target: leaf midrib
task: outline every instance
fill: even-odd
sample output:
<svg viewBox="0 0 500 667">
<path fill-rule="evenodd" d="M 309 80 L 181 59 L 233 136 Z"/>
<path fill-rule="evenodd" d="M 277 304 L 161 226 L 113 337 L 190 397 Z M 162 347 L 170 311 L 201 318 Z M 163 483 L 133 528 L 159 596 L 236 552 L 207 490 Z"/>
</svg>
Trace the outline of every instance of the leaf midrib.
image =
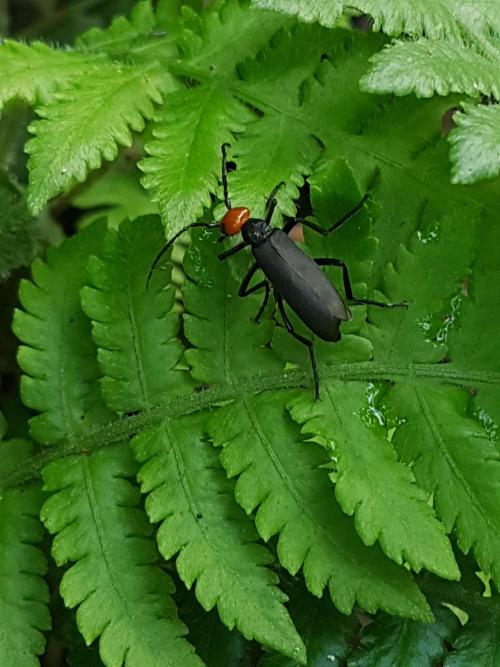
<svg viewBox="0 0 500 667">
<path fill-rule="evenodd" d="M 128 439 L 145 429 L 168 419 L 173 419 L 231 401 L 237 396 L 281 389 L 312 389 L 313 381 L 309 374 L 299 370 L 289 370 L 285 372 L 262 373 L 240 378 L 234 378 L 226 383 L 220 383 L 208 389 L 183 393 L 175 396 L 161 406 L 140 414 L 114 420 L 86 435 L 75 435 L 70 432 L 66 437 L 54 442 L 38 456 L 0 477 L 0 492 L 5 489 L 24 485 L 40 478 L 40 471 L 48 462 L 77 454 L 87 455 L 91 451 L 112 445 L 124 439 Z M 396 365 L 369 361 L 349 364 L 331 364 L 319 368 L 321 376 L 335 380 L 377 381 L 391 381 L 395 378 L 430 378 L 457 385 L 474 387 L 479 384 L 500 386 L 500 373 L 456 369 L 450 364 L 405 364 Z"/>
</svg>

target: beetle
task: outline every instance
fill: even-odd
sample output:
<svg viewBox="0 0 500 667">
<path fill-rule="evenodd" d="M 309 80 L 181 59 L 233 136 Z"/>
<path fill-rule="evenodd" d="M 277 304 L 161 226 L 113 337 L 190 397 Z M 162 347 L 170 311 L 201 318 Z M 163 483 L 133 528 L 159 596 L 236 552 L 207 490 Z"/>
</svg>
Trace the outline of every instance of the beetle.
<svg viewBox="0 0 500 667">
<path fill-rule="evenodd" d="M 226 143 L 222 147 L 222 181 L 225 206 L 227 210 L 220 223 L 191 223 L 180 230 L 165 244 L 156 257 L 148 275 L 148 282 L 157 263 L 170 246 L 185 232 L 196 227 L 219 228 L 223 235 L 221 239 L 241 233 L 242 241 L 219 255 L 219 259 L 223 260 L 250 246 L 255 260 L 242 281 L 237 295 L 244 297 L 263 289 L 266 293 L 255 320 L 259 320 L 266 307 L 272 287 L 278 309 L 286 329 L 293 337 L 308 348 L 314 381 L 315 395 L 319 399 L 319 376 L 314 352 L 313 341 L 296 331 L 285 309 L 285 303 L 292 309 L 313 334 L 326 341 L 337 342 L 340 338 L 340 324 L 352 318 L 346 303 L 335 286 L 318 267 L 327 265 L 341 267 L 346 298 L 350 304 L 366 304 L 388 308 L 406 306 L 406 304 L 389 304 L 367 299 L 360 299 L 353 296 L 352 287 L 347 266 L 342 260 L 333 258 L 312 258 L 296 245 L 288 234 L 298 222 L 324 236 L 338 229 L 355 215 L 364 205 L 369 196 L 368 191 L 359 203 L 329 228 L 323 228 L 308 220 L 300 218 L 289 218 L 281 229 L 271 226 L 271 221 L 277 205 L 276 195 L 283 182 L 277 184 L 267 199 L 264 218 L 253 218 L 248 207 L 232 207 L 228 192 Z M 254 275 L 260 269 L 264 274 L 264 279 L 251 287 L 250 283 Z"/>
</svg>

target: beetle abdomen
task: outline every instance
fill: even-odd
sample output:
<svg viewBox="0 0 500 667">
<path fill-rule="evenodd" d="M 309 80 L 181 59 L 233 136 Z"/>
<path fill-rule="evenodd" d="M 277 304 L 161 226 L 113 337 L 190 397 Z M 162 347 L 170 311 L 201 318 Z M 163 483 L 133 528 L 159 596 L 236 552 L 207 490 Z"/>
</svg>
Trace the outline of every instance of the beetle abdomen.
<svg viewBox="0 0 500 667">
<path fill-rule="evenodd" d="M 299 248 L 283 231 L 275 229 L 267 242 L 253 248 L 253 253 L 259 265 L 270 282 L 285 301 L 295 312 L 311 331 L 319 337 L 328 341 L 336 341 L 339 336 L 339 328 L 341 321 L 350 319 L 349 313 L 343 300 L 336 289 L 314 261 Z"/>
</svg>

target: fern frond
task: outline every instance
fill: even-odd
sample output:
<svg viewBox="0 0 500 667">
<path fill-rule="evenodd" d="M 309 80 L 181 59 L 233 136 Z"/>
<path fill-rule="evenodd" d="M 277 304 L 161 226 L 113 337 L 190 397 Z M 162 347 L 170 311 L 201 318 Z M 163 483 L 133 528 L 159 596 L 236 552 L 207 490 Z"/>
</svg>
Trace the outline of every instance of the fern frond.
<svg viewBox="0 0 500 667">
<path fill-rule="evenodd" d="M 27 210 L 24 198 L 18 188 L 5 175 L 0 173 L 0 198 L 3 203 L 0 219 L 0 281 L 4 280 L 9 276 L 10 272 L 20 267 L 28 265 L 33 259 L 40 244 L 39 233 L 34 221 L 30 216 Z"/>
<path fill-rule="evenodd" d="M 318 468 L 329 460 L 317 447 L 303 445 L 298 431 L 286 414 L 285 405 L 291 394 L 275 392 L 271 401 L 265 394 L 241 397 L 228 407 L 220 408 L 211 420 L 208 430 L 216 445 L 225 447 L 220 459 L 229 476 L 239 476 L 236 488 L 236 498 L 248 514 L 257 509 L 256 526 L 265 541 L 278 534 L 278 554 L 282 565 L 295 575 L 303 564 L 307 587 L 319 597 L 328 584 L 333 601 L 345 614 L 350 612 L 356 600 L 366 609 L 373 610 L 384 604 L 393 613 L 421 618 L 426 618 L 427 607 L 408 573 L 386 559 L 378 548 L 366 548 L 358 538 L 352 525 L 337 506 L 326 472 Z M 257 325 L 248 321 L 258 311 L 258 300 L 235 298 L 236 284 L 228 266 L 221 266 L 206 239 L 208 235 L 200 235 L 201 240 L 188 250 L 184 266 L 192 282 L 182 288 L 187 311 L 185 331 L 188 340 L 199 349 L 188 350 L 186 355 L 196 379 L 206 383 L 235 381 L 255 368 L 280 367 L 279 363 L 264 346 L 272 334 L 272 323 L 267 321 Z"/>
<path fill-rule="evenodd" d="M 95 391 L 99 374 L 95 357 L 95 349 L 90 336 L 90 324 L 79 306 L 78 293 L 85 281 L 85 268 L 89 253 L 97 253 L 103 242 L 105 230 L 103 225 L 96 224 L 72 240 L 66 242 L 62 249 L 48 249 L 47 264 L 37 259 L 32 266 L 33 281 L 23 280 L 20 285 L 20 300 L 24 310 L 16 310 L 13 325 L 14 332 L 24 345 L 19 346 L 18 361 L 24 373 L 21 382 L 21 391 L 24 404 L 41 414 L 30 419 L 31 434 L 39 442 L 50 446 L 70 433 L 82 433 L 88 431 L 92 424 L 109 421 L 110 413 L 103 406 L 100 397 Z"/>
<path fill-rule="evenodd" d="M 105 53 L 111 58 L 148 64 L 155 58 L 162 60 L 178 55 L 175 42 L 171 34 L 167 34 L 157 31 L 157 20 L 150 0 L 140 0 L 132 9 L 129 19 L 123 16 L 117 16 L 107 28 L 92 28 L 80 36 L 75 43 L 75 47 L 78 51 Z"/>
<path fill-rule="evenodd" d="M 112 667 L 124 665 L 159 667 L 185 665 L 191 667 L 199 667 L 203 664 L 183 637 L 187 630 L 179 620 L 171 595 L 174 589 L 171 579 L 155 565 L 157 555 L 150 536 L 152 529 L 142 511 L 138 509 L 139 491 L 129 480 L 136 473 L 136 466 L 126 445 L 94 453 L 88 458 L 75 457 L 50 464 L 44 471 L 44 487 L 53 494 L 42 507 L 42 519 L 50 532 L 55 534 L 52 553 L 58 565 L 76 562 L 64 575 L 61 584 L 61 593 L 68 607 L 78 606 L 77 623 L 88 645 L 100 636 L 99 649 L 103 662 Z"/>
<path fill-rule="evenodd" d="M 359 629 L 356 618 L 352 616 L 345 616 L 336 610 L 328 596 L 324 596 L 320 599 L 312 597 L 301 581 L 294 579 L 291 585 L 287 586 L 287 592 L 290 597 L 290 608 L 292 616 L 305 640 L 310 666 L 333 663 L 337 661 L 341 664 L 345 663 L 350 652 L 350 643 L 354 640 Z M 263 656 L 259 662 L 258 667 L 292 667 L 285 657 L 272 653 Z"/>
<path fill-rule="evenodd" d="M 157 213 L 157 208 L 140 184 L 140 173 L 135 163 L 131 164 L 128 160 L 119 156 L 116 162 L 89 183 L 80 191 L 73 191 L 71 198 L 71 204 L 83 212 L 79 221 L 82 228 L 101 218 L 106 217 L 109 227 L 117 228 L 122 221 L 127 218 L 134 219 L 140 217 Z"/>
<path fill-rule="evenodd" d="M 35 136 L 25 147 L 29 155 L 30 184 L 28 190 L 28 202 L 34 212 L 40 211 L 47 201 L 58 193 L 66 191 L 77 182 L 84 181 L 89 171 L 100 167 L 103 159 L 110 161 L 117 157 L 118 145 L 130 146 L 132 142 L 131 130 L 138 132 L 144 128 L 144 120 L 154 116 L 154 103 L 161 102 L 161 95 L 147 68 L 108 65 L 89 71 L 69 88 L 57 93 L 54 100 L 49 106 L 36 109 L 42 119 L 31 123 L 30 130 Z"/>
<path fill-rule="evenodd" d="M 337 505 L 325 466 L 330 459 L 318 445 L 307 445 L 301 439 L 299 430 L 285 413 L 285 406 L 293 396 L 288 392 L 274 395 L 272 402 L 265 394 L 252 398 L 245 397 L 218 411 L 210 422 L 209 430 L 215 445 L 223 447 L 221 461 L 229 476 L 237 476 L 236 498 L 248 514 L 256 510 L 256 526 L 264 541 L 278 535 L 278 554 L 281 564 L 294 575 L 302 568 L 308 589 L 319 597 L 327 586 L 334 604 L 344 613 L 350 613 L 356 603 L 369 612 L 382 608 L 393 614 L 424 620 L 429 618 L 428 607 L 408 572 L 386 559 L 378 547 L 365 547 L 356 533 L 352 524 Z"/>
<path fill-rule="evenodd" d="M 451 366 L 459 370 L 469 372 L 474 369 L 483 373 L 488 377 L 489 373 L 500 372 L 500 360 L 497 354 L 496 337 L 492 335 L 485 335 L 485 324 L 488 323 L 494 331 L 499 325 L 500 303 L 500 294 L 494 287 L 500 282 L 500 270 L 497 257 L 498 247 L 498 229 L 486 218 L 480 228 L 481 234 L 481 243 L 475 258 L 467 294 L 463 296 L 458 320 L 454 328 L 450 331 L 449 340 Z M 493 439 L 497 438 L 500 421 L 500 402 L 498 398 L 498 386 L 494 383 L 484 383 L 479 387 L 473 400 L 476 407 L 476 411 L 488 426 Z"/>
<path fill-rule="evenodd" d="M 494 509 L 500 500 L 500 454 L 485 432 L 483 426 L 468 414 L 469 395 L 454 387 L 436 387 L 430 382 L 423 381 L 407 386 L 396 386 L 384 400 L 385 404 L 406 418 L 409 422 L 395 432 L 394 443 L 404 461 L 412 464 L 419 485 L 433 493 L 436 512 L 448 532 L 455 529 L 459 546 L 465 554 L 472 548 L 474 555 L 482 570 L 492 576 L 498 586 L 500 582 L 500 521 Z"/>
<path fill-rule="evenodd" d="M 319 145 L 304 126 L 278 114 L 270 114 L 265 117 L 248 125 L 245 134 L 238 139 L 231 154 L 238 165 L 238 170 L 231 173 L 229 180 L 229 188 L 233 205 L 239 203 L 250 208 L 254 216 L 264 215 L 266 199 L 278 182 L 283 181 L 287 184 L 279 190 L 276 197 L 280 209 L 283 213 L 294 216 L 296 207 L 293 202 L 299 195 L 299 188 L 304 182 L 304 176 L 311 173 L 313 164 L 320 151 Z"/>
<path fill-rule="evenodd" d="M 480 52 L 478 48 L 460 41 L 452 42 L 438 41 L 422 38 L 415 41 L 397 41 L 372 57 L 370 71 L 359 81 L 362 89 L 371 93 L 404 95 L 413 93 L 420 97 L 430 97 L 435 94 L 446 96 L 453 92 L 466 94 L 476 98 L 480 93 L 500 99 L 500 76 L 497 62 L 486 54 Z"/>
<path fill-rule="evenodd" d="M 76 77 L 80 76 L 88 69 L 103 61 L 103 57 L 99 55 L 91 58 L 68 50 L 64 51 L 52 48 L 41 42 L 36 42 L 29 46 L 23 43 L 5 39 L 0 46 L 0 108 L 9 100 L 19 98 L 33 105 L 39 103 L 46 104 L 51 100 L 54 92 L 57 88 L 70 82 Z"/>
<path fill-rule="evenodd" d="M 216 605 L 222 620 L 230 628 L 236 627 L 248 638 L 255 639 L 304 663 L 305 650 L 282 603 L 287 599 L 275 586 L 277 579 L 265 566 L 271 559 L 269 552 L 255 544 L 257 537 L 251 524 L 233 502 L 231 485 L 226 481 L 213 449 L 200 439 L 194 444 L 195 433 L 202 433 L 204 415 L 171 425 L 167 422 L 134 438 L 133 445 L 137 457 L 144 465 L 139 473 L 144 492 L 149 494 L 145 504 L 151 520 L 163 522 L 157 535 L 161 554 L 168 560 L 182 548 L 177 564 L 178 573 L 189 588 L 197 581 L 196 595 L 207 611 Z M 144 291 L 148 273 L 162 240 L 161 227 L 157 218 L 122 223 L 119 233 L 109 231 L 106 251 L 101 258 L 93 258 L 90 265 L 90 274 L 97 289 L 84 289 L 83 301 L 86 312 L 94 318 L 94 337 L 100 346 L 99 357 L 104 374 L 103 388 L 109 404 L 117 411 L 147 410 L 165 400 L 182 375 L 173 369 L 179 358 L 179 343 L 174 338 L 178 324 L 177 317 L 170 313 L 174 297 L 172 288 L 165 290 L 168 274 L 156 269 L 148 290 Z M 108 313 L 115 313 L 111 321 Z"/>
<path fill-rule="evenodd" d="M 188 387 L 184 373 L 175 370 L 182 348 L 176 337 L 179 326 L 178 316 L 171 311 L 174 301 L 174 288 L 169 284 L 170 272 L 163 269 L 155 271 L 153 278 L 145 291 L 147 279 L 154 260 L 164 240 L 163 229 L 158 217 L 151 216 L 132 221 L 124 221 L 118 231 L 109 230 L 103 255 L 99 257 L 92 257 L 89 263 L 89 274 L 94 288 L 85 287 L 82 292 L 82 303 L 84 310 L 93 321 L 93 336 L 98 348 L 98 360 L 104 376 L 101 381 L 102 392 L 107 405 L 116 412 L 124 413 L 150 409 L 160 404 L 172 393 L 181 393 L 181 387 Z"/>
<path fill-rule="evenodd" d="M 496 176 L 500 173 L 500 107 L 496 104 L 489 106 L 475 106 L 468 104 L 463 104 L 463 113 L 454 114 L 454 120 L 457 126 L 450 134 L 449 139 L 451 146 L 450 153 L 453 165 L 452 172 L 452 183 L 472 183 L 484 178 L 490 178 Z M 492 94 L 496 99 L 500 99 L 500 86 Z"/>
<path fill-rule="evenodd" d="M 321 403 L 311 397 L 299 395 L 290 402 L 291 414 L 296 422 L 302 425 L 302 431 L 334 440 L 335 472 L 330 476 L 335 483 L 336 496 L 344 512 L 355 517 L 356 530 L 366 545 L 372 545 L 378 540 L 385 554 L 400 565 L 405 561 L 417 572 L 423 567 L 445 578 L 458 579 L 460 574 L 442 524 L 436 519 L 424 493 L 416 484 L 412 471 L 396 461 L 396 454 L 383 429 L 367 422 L 367 416 L 360 411 L 366 404 L 366 387 L 358 383 L 334 382 L 323 382 Z"/>
<path fill-rule="evenodd" d="M 302 20 L 308 22 L 318 22 L 322 25 L 330 28 L 334 27 L 342 15 L 343 7 L 343 0 L 313 0 L 307 3 L 301 2 L 301 0 L 252 0 L 255 7 L 277 11 L 297 16 Z"/>
<path fill-rule="evenodd" d="M 458 387 L 437 386 L 430 379 L 414 380 L 396 383 L 383 398 L 383 404 L 405 421 L 396 431 L 393 440 L 402 460 L 412 464 L 418 484 L 433 494 L 436 512 L 449 533 L 455 528 L 460 548 L 466 553 L 472 548 L 480 567 L 499 581 L 500 525 L 492 509 L 500 500 L 500 455 L 481 424 L 471 416 L 469 408 L 470 396 Z M 447 300 L 449 310 L 452 297 L 461 291 L 464 273 L 467 269 L 474 242 L 473 229 L 463 230 L 461 244 L 448 245 L 455 237 L 454 221 L 444 220 L 413 241 L 409 249 L 401 249 L 397 266 L 389 269 L 386 275 L 385 291 L 391 299 L 397 300 L 411 291 L 415 300 L 405 312 L 382 315 L 373 311 L 370 316 L 377 328 L 369 333 L 374 345 L 374 357 L 394 361 L 403 355 L 417 361 L 437 362 L 445 357 L 447 350 L 445 343 L 437 344 L 424 332 L 432 327 L 434 318 L 443 312 L 443 302 Z M 417 263 L 419 276 L 424 269 L 428 279 L 417 284 Z M 448 248 L 447 261 L 443 264 L 441 244 Z M 380 330 L 381 317 L 386 321 L 384 334 Z M 498 385 L 492 388 L 492 396 L 498 396 Z M 477 341 L 478 356 L 483 343 Z M 460 357 L 455 355 L 455 360 L 460 368 Z M 461 351 L 469 356 L 462 343 Z"/>
<path fill-rule="evenodd" d="M 181 617 L 189 626 L 189 640 L 195 647 L 200 656 L 204 661 L 207 667 L 219 667 L 223 665 L 232 665 L 240 667 L 250 667 L 254 657 L 255 644 L 246 640 L 236 629 L 230 630 L 221 622 L 215 609 L 210 612 L 206 612 L 196 599 L 194 593 L 186 592 L 179 606 L 179 613 Z M 291 660 L 285 656 L 281 656 L 285 662 Z"/>
<path fill-rule="evenodd" d="M 273 560 L 269 551 L 256 543 L 258 537 L 251 522 L 234 502 L 231 483 L 227 481 L 213 448 L 197 434 L 203 431 L 204 415 L 185 418 L 173 424 L 166 422 L 157 428 L 146 431 L 133 439 L 132 445 L 139 461 L 147 461 L 139 473 L 143 492 L 148 493 L 145 505 L 152 522 L 161 521 L 157 539 L 160 551 L 167 560 L 178 554 L 176 566 L 180 576 L 189 589 L 196 581 L 196 597 L 207 612 L 215 606 L 221 619 L 231 630 L 234 626 L 248 639 L 256 639 L 263 644 L 295 659 L 305 665 L 305 648 L 283 604 L 287 598 L 276 586 L 278 579 L 266 566 Z"/>
<path fill-rule="evenodd" d="M 446 607 L 437 604 L 433 609 L 436 620 L 432 623 L 426 624 L 413 621 L 405 621 L 380 614 L 375 620 L 363 633 L 360 647 L 349 660 L 349 667 L 382 667 L 386 665 L 431 666 L 443 659 L 447 654 L 446 645 L 454 636 L 459 626 L 458 618 Z"/>
<path fill-rule="evenodd" d="M 114 18 L 110 25 L 104 29 L 93 27 L 77 38 L 74 46 L 79 50 L 105 52 L 112 57 L 119 57 L 125 55 L 127 50 L 133 50 L 136 42 L 143 39 L 155 29 L 155 16 L 150 0 L 141 0 L 134 7 L 129 18 L 118 16 Z"/>
<path fill-rule="evenodd" d="M 142 181 L 145 188 L 152 190 L 153 200 L 158 203 L 162 215 L 168 227 L 168 236 L 172 235 L 184 226 L 197 219 L 211 203 L 210 194 L 216 191 L 221 170 L 221 145 L 232 141 L 232 133 L 242 131 L 245 123 L 251 116 L 242 104 L 222 87 L 206 85 L 174 93 L 166 98 L 165 107 L 158 116 L 153 132 L 155 139 L 145 146 L 149 156 L 138 164 L 145 174 Z"/>
<path fill-rule="evenodd" d="M 156 665 L 201 665 L 192 648 L 182 637 L 187 630 L 177 618 L 175 606 L 170 596 L 174 588 L 169 577 L 154 566 L 157 556 L 147 518 L 138 507 L 140 491 L 130 482 L 137 468 L 126 445 L 121 444 L 110 449 L 60 459 L 46 465 L 43 471 L 45 486 L 51 495 L 42 508 L 43 521 L 54 537 L 52 552 L 58 565 L 71 564 L 62 578 L 61 592 L 67 606 L 78 606 L 76 623 L 88 644 L 100 636 L 100 655 L 108 667 Z M 104 225 L 93 225 L 48 254 L 48 264 L 36 262 L 33 271 L 36 284 L 25 281 L 22 287 L 21 300 L 27 312 L 16 312 L 15 331 L 26 345 L 20 349 L 19 360 L 23 370 L 32 375 L 23 377 L 23 400 L 43 414 L 32 419 L 32 430 L 40 441 L 53 444 L 65 435 L 73 437 L 109 422 L 112 417 L 99 396 L 96 352 L 90 336 L 90 323 L 80 310 L 79 293 L 85 281 L 85 268 L 90 254 L 100 254 L 105 230 Z"/>
<path fill-rule="evenodd" d="M 211 74 L 214 79 L 221 78 L 222 84 L 228 76 L 234 73 L 238 64 L 248 58 L 255 57 L 269 42 L 272 37 L 278 30 L 290 21 L 276 13 L 249 9 L 246 0 L 228 0 L 220 4 L 220 11 L 204 12 L 199 19 L 196 26 L 192 24 L 188 30 L 187 26 L 180 36 L 179 45 L 187 63 L 191 66 Z"/>
<path fill-rule="evenodd" d="M 261 300 L 259 296 L 242 299 L 236 296 L 238 282 L 227 263 L 221 264 L 213 250 L 217 235 L 209 232 L 198 233 L 194 232 L 192 244 L 184 259 L 184 269 L 190 279 L 182 287 L 183 300 L 187 311 L 184 316 L 184 330 L 187 338 L 194 347 L 186 350 L 185 356 L 190 365 L 191 373 L 196 380 L 203 383 L 230 382 L 246 376 L 256 369 L 277 370 L 282 366 L 279 361 L 266 346 L 271 338 L 273 326 L 269 319 L 257 324 L 251 320 L 257 314 Z M 240 272 L 242 266 L 246 269 L 246 261 L 241 257 Z M 240 344 L 244 339 L 245 347 Z"/>
<path fill-rule="evenodd" d="M 355 0 L 349 3 L 342 0 L 313 0 L 313 2 L 303 3 L 297 0 L 253 0 L 253 6 L 279 11 L 298 16 L 302 21 L 316 21 L 327 27 L 334 28 L 344 11 L 365 13 L 373 18 L 373 30 L 377 32 L 381 30 L 389 35 L 397 36 L 403 34 L 417 37 L 424 34 L 433 39 L 451 39 L 460 38 L 462 32 L 470 30 L 485 34 L 489 31 L 500 31 L 500 10 L 495 0 L 463 0 L 459 3 L 454 0 L 419 0 L 418 4 L 410 0 L 392 0 L 388 3 L 381 0 Z"/>
<path fill-rule="evenodd" d="M 447 350 L 444 332 L 439 334 L 444 318 L 450 314 L 453 299 L 459 297 L 465 275 L 469 273 L 476 242 L 474 225 L 462 227 L 460 244 L 455 243 L 456 237 L 455 219 L 450 216 L 431 222 L 416 232 L 406 247 L 400 245 L 396 264 L 387 266 L 384 278 L 383 291 L 393 303 L 407 302 L 408 307 L 386 311 L 374 308 L 369 310 L 371 325 L 365 330 L 373 343 L 375 359 L 394 362 L 405 359 L 414 362 L 437 363 L 446 357 Z M 420 279 L 424 270 L 427 280 Z"/>
<path fill-rule="evenodd" d="M 47 585 L 43 578 L 47 569 L 46 558 L 39 545 L 45 535 L 38 516 L 44 495 L 38 482 L 25 487 L 2 489 L 0 501 L 0 664 L 21 667 L 36 667 L 40 664 L 37 658 L 45 651 L 45 639 L 43 632 L 50 629 L 51 623 L 48 605 L 49 593 Z M 22 440 L 11 440 L 0 443 L 0 474 L 4 477 L 12 468 L 28 461 L 34 452 L 34 447 Z"/>
</svg>

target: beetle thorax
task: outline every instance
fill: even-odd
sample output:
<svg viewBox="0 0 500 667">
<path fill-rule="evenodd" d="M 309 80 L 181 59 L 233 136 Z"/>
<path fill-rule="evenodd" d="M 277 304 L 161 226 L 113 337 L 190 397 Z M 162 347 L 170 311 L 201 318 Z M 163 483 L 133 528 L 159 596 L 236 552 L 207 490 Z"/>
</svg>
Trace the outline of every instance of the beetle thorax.
<svg viewBox="0 0 500 667">
<path fill-rule="evenodd" d="M 258 219 L 250 218 L 242 229 L 242 236 L 245 241 L 253 246 L 257 246 L 264 242 L 271 234 L 273 230 L 264 220 Z"/>
</svg>

